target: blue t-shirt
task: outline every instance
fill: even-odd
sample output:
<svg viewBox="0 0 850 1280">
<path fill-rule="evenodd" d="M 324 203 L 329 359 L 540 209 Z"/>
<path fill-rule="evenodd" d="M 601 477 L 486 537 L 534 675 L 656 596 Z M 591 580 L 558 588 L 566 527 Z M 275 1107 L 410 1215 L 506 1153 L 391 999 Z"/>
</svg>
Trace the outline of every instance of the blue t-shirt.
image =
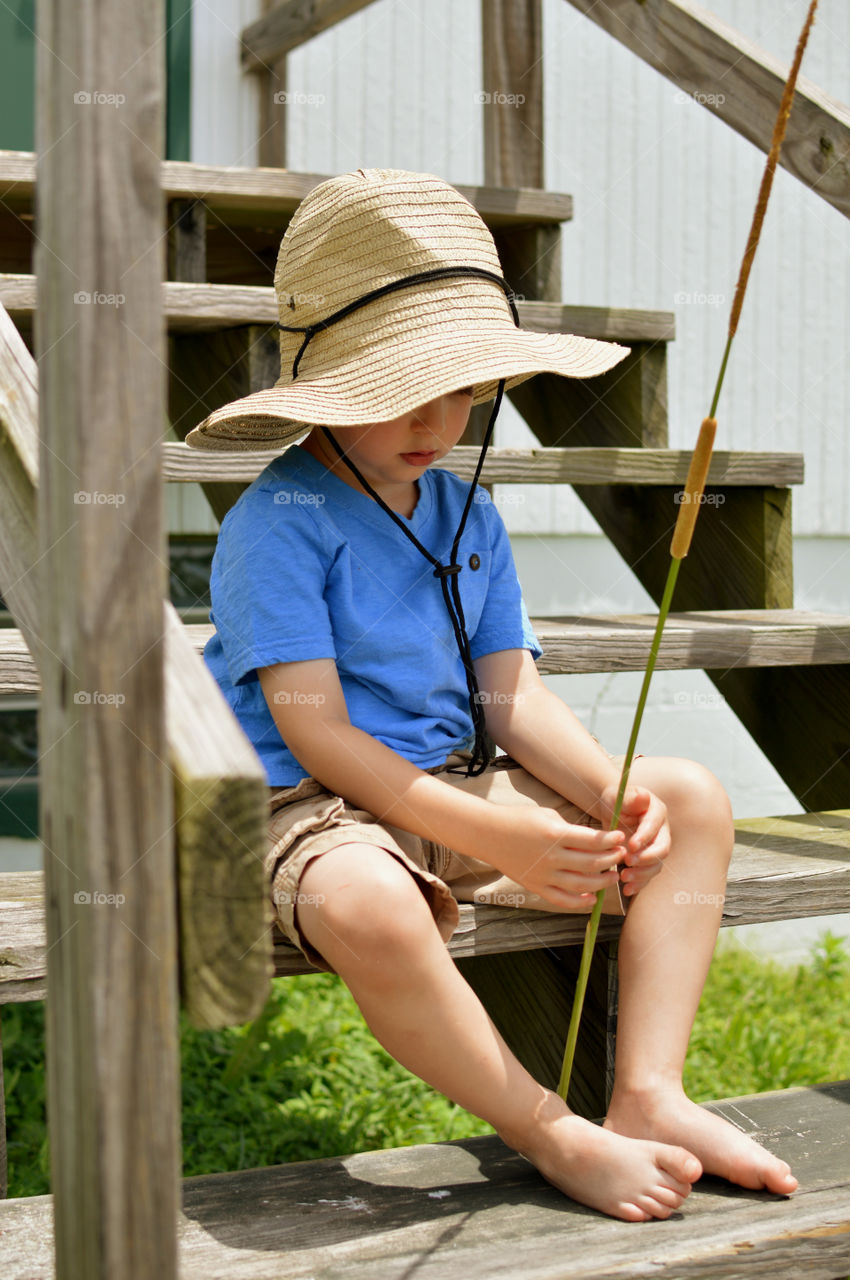
<svg viewBox="0 0 850 1280">
<path fill-rule="evenodd" d="M 205 647 L 204 658 L 266 769 L 269 785 L 287 788 L 307 776 L 281 738 L 260 686 L 256 669 L 281 662 L 331 658 L 336 663 L 351 722 L 424 770 L 440 764 L 455 750 L 471 747 L 473 736 L 466 680 L 440 584 L 429 563 L 374 500 L 343 482 L 297 444 L 271 462 L 228 512 L 221 525 L 211 571 L 211 620 L 217 629 Z M 526 615 L 506 530 L 485 489 L 477 489 L 458 554 L 460 592 L 473 659 L 502 649 L 527 648 L 538 658 L 541 652 Z M 470 486 L 448 471 L 434 470 L 420 477 L 418 503 L 406 525 L 432 554 L 446 564 Z"/>
</svg>

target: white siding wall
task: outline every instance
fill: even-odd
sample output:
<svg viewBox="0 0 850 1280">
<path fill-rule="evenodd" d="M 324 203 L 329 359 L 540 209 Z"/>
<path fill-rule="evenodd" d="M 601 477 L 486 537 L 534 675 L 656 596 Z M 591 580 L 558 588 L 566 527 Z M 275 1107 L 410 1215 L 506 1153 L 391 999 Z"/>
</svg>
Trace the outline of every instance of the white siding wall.
<svg viewBox="0 0 850 1280">
<path fill-rule="evenodd" d="M 671 445 L 689 448 L 708 406 L 725 337 L 730 302 L 763 166 L 763 156 L 561 0 L 544 0 L 546 186 L 575 196 L 575 219 L 565 227 L 563 298 L 573 303 L 675 310 L 678 336 L 669 358 Z M 780 170 L 720 406 L 718 448 L 800 450 L 806 455 L 807 481 L 795 490 L 795 530 L 795 560 L 798 606 L 850 612 L 850 457 L 848 453 L 850 223 Z M 478 0 L 378 0 L 374 5 L 297 51 L 290 59 L 290 90 L 325 98 L 289 108 L 290 167 L 329 174 L 363 166 L 396 167 L 435 172 L 457 183 L 483 180 L 481 119 L 474 97 L 482 83 Z M 512 541 L 531 614 L 652 610 L 653 604 L 568 488 L 544 492 L 510 487 L 497 494 Z M 801 809 L 702 672 L 671 672 L 655 677 L 638 749 L 646 753 L 691 755 L 717 772 L 729 790 L 737 817 Z M 238 32 L 259 10 L 259 0 L 209 0 L 196 6 L 192 158 L 218 164 L 254 164 L 256 123 L 254 84 L 238 70 Z M 640 677 L 621 675 L 552 678 L 549 682 L 613 751 L 625 749 Z M 808 77 L 837 98 L 850 101 L 850 7 L 845 0 L 822 0 L 804 65 Z M 791 60 L 804 0 L 714 0 L 709 7 L 781 60 Z M 173 528 L 215 529 L 205 503 L 171 485 Z M 532 437 L 509 404 L 500 414 L 501 444 L 532 443 Z"/>
<path fill-rule="evenodd" d="M 707 410 L 725 336 L 728 310 L 763 164 L 763 156 L 561 0 L 544 0 L 546 186 L 575 196 L 575 220 L 565 228 L 563 298 L 578 304 L 632 306 L 675 310 L 678 336 L 670 358 L 671 444 L 687 448 Z M 797 533 L 850 535 L 850 392 L 850 227 L 847 220 L 780 170 L 721 403 L 718 447 L 801 450 L 806 454 L 807 482 L 794 496 Z M 472 100 L 482 78 L 477 0 L 381 0 L 295 52 L 290 59 L 290 89 L 324 98 L 318 105 L 293 105 L 289 111 L 290 167 L 332 173 L 360 166 L 393 166 L 437 172 L 454 182 L 482 180 L 481 110 Z M 238 32 L 258 12 L 258 0 L 217 0 L 196 6 L 193 155 L 199 161 L 244 164 L 255 160 L 256 106 L 254 84 L 238 70 Z M 822 0 L 804 64 L 807 76 L 839 99 L 850 100 L 850 7 L 845 0 Z M 779 58 L 789 61 L 804 7 L 801 0 L 713 0 L 713 11 Z M 523 502 L 518 492 L 504 510 L 509 526 L 518 532 L 590 532 L 596 527 L 568 489 Z M 519 444 L 532 438 L 516 414 L 506 405 L 500 443 Z"/>
</svg>

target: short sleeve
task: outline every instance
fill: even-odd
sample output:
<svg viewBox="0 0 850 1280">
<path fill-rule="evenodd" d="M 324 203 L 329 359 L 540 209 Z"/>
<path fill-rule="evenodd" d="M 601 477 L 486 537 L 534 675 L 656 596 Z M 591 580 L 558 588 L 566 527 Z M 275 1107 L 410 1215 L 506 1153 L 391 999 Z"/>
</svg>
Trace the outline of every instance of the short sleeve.
<svg viewBox="0 0 850 1280">
<path fill-rule="evenodd" d="M 247 493 L 225 518 L 220 530 L 210 576 L 211 613 L 231 682 L 236 686 L 256 679 L 256 669 L 276 663 L 336 657 L 330 620 L 324 593 L 330 559 L 324 540 L 307 504 L 278 505 L 267 489 Z"/>
<path fill-rule="evenodd" d="M 543 654 L 530 623 L 517 576 L 508 534 L 503 522 L 488 496 L 479 506 L 486 521 L 491 548 L 490 574 L 487 593 L 479 623 L 471 643 L 472 658 L 477 658 L 486 654 L 510 649 L 525 648 L 531 651 L 535 661 Z"/>
</svg>

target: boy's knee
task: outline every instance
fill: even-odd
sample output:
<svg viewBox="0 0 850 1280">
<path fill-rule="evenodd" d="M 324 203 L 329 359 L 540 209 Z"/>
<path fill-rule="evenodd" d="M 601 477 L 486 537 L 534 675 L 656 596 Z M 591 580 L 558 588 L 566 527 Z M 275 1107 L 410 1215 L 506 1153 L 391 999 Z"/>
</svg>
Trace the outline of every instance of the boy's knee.
<svg viewBox="0 0 850 1280">
<path fill-rule="evenodd" d="M 350 845 L 334 850 L 311 863 L 302 876 L 299 897 L 302 903 L 310 901 L 313 920 L 320 922 L 320 928 L 343 940 L 357 955 L 396 954 L 415 940 L 418 929 L 435 927 L 430 909 L 413 875 L 393 854 L 376 846 Z M 299 902 L 299 925 L 309 927 Z"/>
</svg>

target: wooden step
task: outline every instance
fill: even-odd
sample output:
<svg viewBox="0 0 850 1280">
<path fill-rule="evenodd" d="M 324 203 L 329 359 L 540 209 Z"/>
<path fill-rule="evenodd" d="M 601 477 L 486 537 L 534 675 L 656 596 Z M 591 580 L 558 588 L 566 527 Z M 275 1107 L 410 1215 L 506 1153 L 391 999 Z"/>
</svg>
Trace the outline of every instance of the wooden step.
<svg viewBox="0 0 850 1280">
<path fill-rule="evenodd" d="M 789 1163 L 801 1185 L 792 1197 L 747 1190 L 706 1174 L 670 1220 L 631 1224 L 597 1213 L 565 1197 L 526 1160 L 493 1135 L 184 1179 L 178 1243 L 181 1280 L 405 1280 L 490 1280 L 494 1277 L 532 1277 L 536 1280 L 602 1280 L 650 1275 L 668 1280 L 747 1280 L 751 1277 L 844 1277 L 850 1256 L 850 1081 L 702 1103 Z M 37 1196 L 0 1202 L 0 1267 L 5 1280 L 53 1276 L 53 1197 Z"/>
<path fill-rule="evenodd" d="M 169 333 L 215 331 L 251 324 L 270 325 L 278 320 L 275 290 L 269 287 L 232 284 L 201 284 L 167 281 L 163 283 L 163 307 Z M 597 339 L 622 342 L 668 342 L 675 337 L 675 316 L 670 312 L 594 307 L 574 307 L 556 303 L 518 302 L 518 312 L 522 326 L 532 331 L 566 332 Z M 35 275 L 7 273 L 0 276 L 0 301 L 20 328 L 30 327 L 37 308 Z"/>
<path fill-rule="evenodd" d="M 850 809 L 831 812 L 739 821 L 723 911 L 722 926 L 743 925 L 850 911 Z M 46 971 L 42 872 L 0 873 L 0 1003 L 34 1000 L 45 997 Z M 447 947 L 454 958 L 534 950 L 545 947 L 582 944 L 587 916 L 476 904 L 460 904 L 460 921 Z M 275 969 L 278 977 L 314 971 L 297 950 L 275 930 Z M 618 936 L 622 921 L 616 917 L 602 917 L 598 937 L 604 941 Z"/>
<path fill-rule="evenodd" d="M 669 614 L 658 657 L 657 670 L 675 670 L 839 664 L 850 662 L 850 616 L 791 610 L 743 610 Z M 544 651 L 537 668 L 544 674 L 573 674 L 606 671 L 639 671 L 645 668 L 658 615 L 631 614 L 531 619 Z M 38 695 L 39 684 L 34 663 L 18 628 L 0 627 L 0 696 Z M 210 623 L 187 625 L 189 637 L 199 653 L 215 630 Z"/>
<path fill-rule="evenodd" d="M 277 168 L 219 167 L 187 162 L 163 161 L 162 166 L 162 191 L 166 200 L 181 199 L 202 201 L 222 221 L 229 225 L 255 225 L 259 219 L 263 226 L 284 228 L 301 201 L 313 188 L 333 175 L 295 172 Z M 543 226 L 563 223 L 573 217 L 573 203 L 571 195 L 532 188 L 510 188 L 455 184 L 456 188 L 478 211 L 490 227 Z M 15 209 L 33 208 L 36 174 L 35 152 L 0 151 L 0 198 Z"/>
<path fill-rule="evenodd" d="M 482 484 L 605 484 L 684 485 L 692 454 L 690 450 L 635 448 L 578 447 L 522 450 L 490 448 L 480 479 Z M 225 482 L 254 480 L 282 450 L 248 452 L 204 452 L 176 442 L 163 444 L 163 475 L 168 482 Z M 712 456 L 707 482 L 708 486 L 786 486 L 804 482 L 804 454 L 788 452 L 715 451 Z M 480 452 L 479 447 L 457 446 L 435 466 L 472 480 Z"/>
</svg>

